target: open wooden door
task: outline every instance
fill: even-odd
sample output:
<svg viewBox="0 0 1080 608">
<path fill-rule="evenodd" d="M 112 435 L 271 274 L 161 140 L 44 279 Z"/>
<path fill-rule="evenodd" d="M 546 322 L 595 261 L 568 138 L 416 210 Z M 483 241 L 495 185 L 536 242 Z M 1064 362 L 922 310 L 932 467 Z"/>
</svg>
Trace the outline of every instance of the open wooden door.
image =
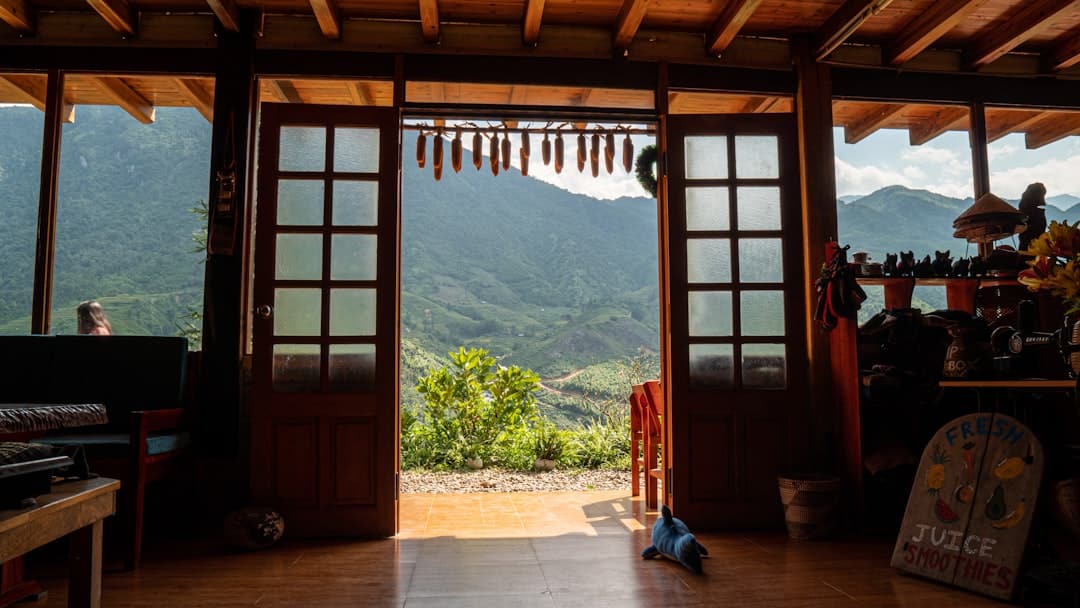
<svg viewBox="0 0 1080 608">
<path fill-rule="evenodd" d="M 290 536 L 385 536 L 397 533 L 398 412 L 398 323 L 399 123 L 395 109 L 275 104 L 262 104 L 259 147 L 254 299 L 254 390 L 250 408 L 253 500 L 282 510 Z"/>
<path fill-rule="evenodd" d="M 671 379 L 665 379 L 667 495 L 676 515 L 695 527 L 706 529 L 781 525 L 783 521 L 776 474 L 792 470 L 804 453 L 807 437 L 805 410 L 808 399 L 803 302 L 804 277 L 799 255 L 801 234 L 798 170 L 793 116 L 786 115 L 670 116 L 668 124 L 668 240 Z"/>
</svg>

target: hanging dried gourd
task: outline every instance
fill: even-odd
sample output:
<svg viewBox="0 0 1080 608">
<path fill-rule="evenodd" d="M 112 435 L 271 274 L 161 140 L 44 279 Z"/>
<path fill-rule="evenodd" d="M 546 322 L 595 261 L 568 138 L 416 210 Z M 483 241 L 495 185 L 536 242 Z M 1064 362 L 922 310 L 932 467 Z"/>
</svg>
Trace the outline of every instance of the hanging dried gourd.
<svg viewBox="0 0 1080 608">
<path fill-rule="evenodd" d="M 483 140 L 480 132 L 476 131 L 473 136 L 472 155 L 474 167 L 479 171 L 482 167 L 483 153 L 482 149 L 483 145 Z"/>
<path fill-rule="evenodd" d="M 583 172 L 586 164 L 587 150 L 586 140 L 584 134 L 579 133 L 577 139 L 577 164 L 579 172 Z"/>
<path fill-rule="evenodd" d="M 564 141 L 562 137 L 561 132 L 557 132 L 554 147 L 555 145 L 554 154 L 554 167 L 557 174 L 561 173 L 564 166 Z"/>
<path fill-rule="evenodd" d="M 509 170 L 511 163 L 511 156 L 512 148 L 509 135 L 509 132 L 504 131 L 501 146 L 501 157 L 503 170 Z"/>
<path fill-rule="evenodd" d="M 613 132 L 608 132 L 605 137 L 604 157 L 605 163 L 605 168 L 608 174 L 613 174 L 615 151 L 615 141 Z"/>
<path fill-rule="evenodd" d="M 521 147 L 519 151 L 519 157 L 521 174 L 524 176 L 528 176 L 529 172 L 529 157 L 525 147 Z"/>
<path fill-rule="evenodd" d="M 416 145 L 416 158 L 419 168 L 424 169 L 426 162 L 426 134 L 421 130 L 418 135 Z"/>
<path fill-rule="evenodd" d="M 463 150 L 462 139 L 462 132 L 460 128 L 456 130 L 454 141 L 452 141 L 451 150 L 451 154 L 452 166 L 455 173 L 461 172 L 462 164 L 462 154 Z"/>
<path fill-rule="evenodd" d="M 593 177 L 598 177 L 599 173 L 600 141 L 599 133 L 593 132 L 591 139 L 590 162 L 591 173 Z"/>
<path fill-rule="evenodd" d="M 492 134 L 489 145 L 489 155 L 491 171 L 493 175 L 497 176 L 499 172 L 499 140 L 497 132 Z"/>
<path fill-rule="evenodd" d="M 547 131 L 544 131 L 544 138 L 542 144 L 542 161 L 545 166 L 549 165 L 551 161 L 551 143 L 549 139 L 549 135 Z"/>
<path fill-rule="evenodd" d="M 444 140 L 442 131 L 441 130 L 436 133 L 433 141 L 432 156 L 432 163 L 434 179 L 437 181 L 441 180 L 444 160 Z"/>
<path fill-rule="evenodd" d="M 634 147 L 629 132 L 625 136 L 623 143 L 623 155 L 622 160 L 624 169 L 629 173 L 633 170 L 634 158 Z"/>
</svg>

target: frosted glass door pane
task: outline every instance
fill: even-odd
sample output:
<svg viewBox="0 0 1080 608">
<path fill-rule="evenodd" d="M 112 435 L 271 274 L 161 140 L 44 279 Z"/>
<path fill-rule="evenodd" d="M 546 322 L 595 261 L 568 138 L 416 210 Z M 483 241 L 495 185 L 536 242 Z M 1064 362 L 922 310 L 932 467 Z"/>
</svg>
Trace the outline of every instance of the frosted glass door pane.
<svg viewBox="0 0 1080 608">
<path fill-rule="evenodd" d="M 274 334 L 278 336 L 315 336 L 320 335 L 321 323 L 321 290 L 305 288 L 276 288 L 273 318 L 274 324 Z"/>
<path fill-rule="evenodd" d="M 337 234 L 332 236 L 331 267 L 331 280 L 375 280 L 377 271 L 377 237 L 373 235 Z"/>
<path fill-rule="evenodd" d="M 745 388 L 783 389 L 786 385 L 786 357 L 785 344 L 745 344 L 742 348 L 742 381 Z"/>
<path fill-rule="evenodd" d="M 283 179 L 278 182 L 277 225 L 321 225 L 323 221 L 324 199 L 324 182 L 320 180 L 301 180 Z"/>
<path fill-rule="evenodd" d="M 731 245 L 729 239 L 687 239 L 687 271 L 689 283 L 726 283 L 732 281 L 731 264 Z"/>
<path fill-rule="evenodd" d="M 689 136 L 684 139 L 686 179 L 724 179 L 728 177 L 727 145 L 727 136 Z"/>
<path fill-rule="evenodd" d="M 295 127 L 283 126 L 280 133 L 279 170 L 284 171 L 322 171 L 325 167 L 326 145 L 326 127 Z"/>
<path fill-rule="evenodd" d="M 376 291 L 372 289 L 332 289 L 330 293 L 330 335 L 337 336 L 369 336 L 375 334 L 376 322 Z"/>
<path fill-rule="evenodd" d="M 320 371 L 321 363 L 320 346 L 316 344 L 275 344 L 273 348 L 273 357 L 272 378 L 273 390 L 280 392 L 315 392 L 320 390 Z"/>
<path fill-rule="evenodd" d="M 331 344 L 329 348 L 329 384 L 331 390 L 352 390 L 371 387 L 375 384 L 375 344 Z"/>
<path fill-rule="evenodd" d="M 334 170 L 338 172 L 363 172 L 374 173 L 379 171 L 379 129 L 373 128 L 336 127 L 335 131 L 334 152 Z"/>
<path fill-rule="evenodd" d="M 779 283 L 783 281 L 783 264 L 781 244 L 780 239 L 740 239 L 738 243 L 740 281 L 750 283 Z"/>
<path fill-rule="evenodd" d="M 720 230 L 730 230 L 729 189 L 726 187 L 687 187 L 686 192 L 686 214 L 687 230 L 693 231 Z"/>
<path fill-rule="evenodd" d="M 741 302 L 740 315 L 741 335 L 748 336 L 785 336 L 784 307 L 783 291 L 743 291 L 740 298 Z"/>
<path fill-rule="evenodd" d="M 742 179 L 779 178 L 778 142 L 776 136 L 735 136 L 735 149 L 736 177 Z"/>
<path fill-rule="evenodd" d="M 314 234 L 301 234 L 279 233 L 277 237 L 277 246 L 275 254 L 275 279 L 280 280 L 320 280 L 322 275 L 322 235 Z"/>
<path fill-rule="evenodd" d="M 732 301 L 732 292 L 688 292 L 689 324 L 689 336 L 731 336 L 733 332 Z"/>
<path fill-rule="evenodd" d="M 736 190 L 738 217 L 738 226 L 740 230 L 781 230 L 780 198 L 780 189 L 776 187 L 743 187 Z"/>
<path fill-rule="evenodd" d="M 734 384 L 734 347 L 729 344 L 690 344 L 689 349 L 689 367 L 690 383 L 696 386 L 729 387 Z"/>
<path fill-rule="evenodd" d="M 333 224 L 337 226 L 377 226 L 378 196 L 378 182 L 372 181 L 357 181 L 335 180 L 333 187 Z"/>
</svg>

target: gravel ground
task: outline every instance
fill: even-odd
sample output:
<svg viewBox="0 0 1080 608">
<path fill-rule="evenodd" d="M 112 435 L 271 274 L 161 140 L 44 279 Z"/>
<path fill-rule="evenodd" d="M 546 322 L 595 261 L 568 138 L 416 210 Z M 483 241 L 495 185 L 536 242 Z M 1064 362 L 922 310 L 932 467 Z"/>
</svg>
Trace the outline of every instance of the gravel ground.
<svg viewBox="0 0 1080 608">
<path fill-rule="evenodd" d="M 488 469 L 476 471 L 458 472 L 428 472 L 402 471 L 401 488 L 402 493 L 470 493 L 493 492 L 544 492 L 630 489 L 629 471 L 604 471 L 588 470 L 571 472 L 556 470 L 542 473 Z"/>
</svg>

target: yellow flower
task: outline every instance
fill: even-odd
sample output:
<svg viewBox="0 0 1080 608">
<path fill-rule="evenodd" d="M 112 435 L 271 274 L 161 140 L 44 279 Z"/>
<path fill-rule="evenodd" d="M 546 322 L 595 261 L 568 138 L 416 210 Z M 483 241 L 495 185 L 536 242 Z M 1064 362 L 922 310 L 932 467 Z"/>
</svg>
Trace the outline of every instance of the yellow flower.
<svg viewBox="0 0 1080 608">
<path fill-rule="evenodd" d="M 1022 253 L 1033 257 L 1028 263 L 1029 268 L 1019 274 L 1018 281 L 1032 291 L 1046 291 L 1060 298 L 1069 308 L 1069 313 L 1080 311 L 1080 221 L 1071 224 L 1052 221 L 1047 231 L 1032 241 Z"/>
</svg>

